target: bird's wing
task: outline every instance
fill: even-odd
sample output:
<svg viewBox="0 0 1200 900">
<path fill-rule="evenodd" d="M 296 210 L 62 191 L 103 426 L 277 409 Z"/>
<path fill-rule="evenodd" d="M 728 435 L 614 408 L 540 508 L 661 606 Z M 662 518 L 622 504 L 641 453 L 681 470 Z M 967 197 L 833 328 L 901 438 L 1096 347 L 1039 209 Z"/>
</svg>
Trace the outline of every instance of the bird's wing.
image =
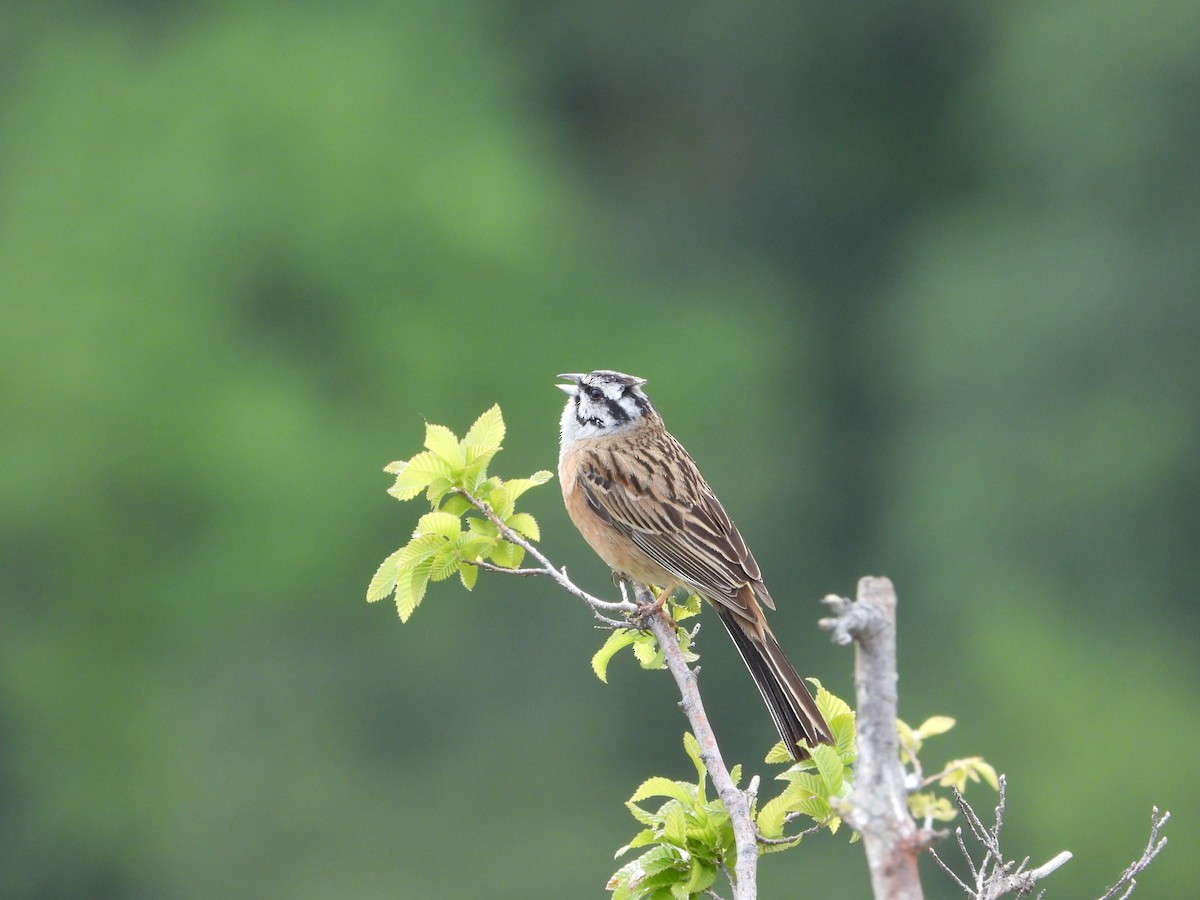
<svg viewBox="0 0 1200 900">
<path fill-rule="evenodd" d="M 691 589 L 741 615 L 757 620 L 761 615 L 754 607 L 755 599 L 770 607 L 774 605 L 762 584 L 760 570 L 737 529 L 683 447 L 669 435 L 663 435 L 663 445 L 623 463 L 629 454 L 616 455 L 600 450 L 589 450 L 580 461 L 578 484 L 593 511 Z M 667 473 L 655 470 L 643 461 L 658 458 L 678 463 Z"/>
</svg>

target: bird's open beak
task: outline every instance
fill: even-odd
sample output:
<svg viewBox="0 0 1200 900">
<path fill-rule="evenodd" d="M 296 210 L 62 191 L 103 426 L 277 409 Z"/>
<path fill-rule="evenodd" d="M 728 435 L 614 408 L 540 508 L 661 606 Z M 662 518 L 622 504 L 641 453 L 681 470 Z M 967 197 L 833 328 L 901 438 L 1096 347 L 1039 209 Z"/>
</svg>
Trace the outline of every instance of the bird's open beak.
<svg viewBox="0 0 1200 900">
<path fill-rule="evenodd" d="M 555 385 L 569 395 L 574 395 L 578 388 L 578 384 L 583 375 L 581 374 L 561 374 L 555 377 L 572 382 L 569 384 L 559 384 Z"/>
</svg>

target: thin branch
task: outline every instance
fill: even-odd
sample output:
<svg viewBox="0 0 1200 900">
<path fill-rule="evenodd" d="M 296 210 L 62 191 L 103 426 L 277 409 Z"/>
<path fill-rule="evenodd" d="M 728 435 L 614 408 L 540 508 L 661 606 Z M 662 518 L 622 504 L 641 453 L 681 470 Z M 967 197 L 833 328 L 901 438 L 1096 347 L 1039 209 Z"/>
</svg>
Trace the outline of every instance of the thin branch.
<svg viewBox="0 0 1200 900">
<path fill-rule="evenodd" d="M 696 674 L 689 666 L 680 648 L 674 627 L 668 623 L 666 615 L 661 609 L 649 619 L 649 626 L 657 641 L 666 663 L 680 690 L 682 697 L 681 705 L 700 748 L 700 755 L 715 789 L 729 815 L 734 834 L 737 860 L 732 878 L 735 900 L 751 900 L 757 896 L 756 873 L 758 858 L 757 832 L 750 814 L 750 804 L 747 794 L 736 787 L 723 760 L 716 738 L 703 706 Z M 648 605 L 654 602 L 654 595 L 643 585 L 635 584 L 635 593 L 641 604 Z"/>
<path fill-rule="evenodd" d="M 998 800 L 995 810 L 995 821 L 991 828 L 985 827 L 976 812 L 957 789 L 953 791 L 955 800 L 966 824 L 975 840 L 984 848 L 984 855 L 977 865 L 972 858 L 962 837 L 963 828 L 956 829 L 959 848 L 971 872 L 974 886 L 969 886 L 952 871 L 936 852 L 931 852 L 939 866 L 949 873 L 966 895 L 974 900 L 995 900 L 1009 894 L 1022 896 L 1032 891 L 1037 883 L 1051 874 L 1071 859 L 1073 855 L 1068 851 L 1063 851 L 1041 866 L 1031 870 L 1024 869 L 1030 860 L 1026 857 L 1018 866 L 1012 861 L 1005 861 L 999 844 L 1006 805 L 1006 778 L 1001 774 L 998 785 Z"/>
<path fill-rule="evenodd" d="M 602 616 L 600 612 L 621 613 L 633 613 L 637 611 L 636 605 L 626 601 L 604 601 L 584 591 L 575 585 L 567 576 L 565 567 L 560 570 L 534 545 L 503 522 L 494 512 L 488 504 L 460 487 L 454 490 L 496 525 L 501 536 L 507 541 L 520 547 L 541 564 L 541 569 L 517 569 L 513 570 L 482 563 L 473 563 L 491 571 L 498 571 L 525 575 L 540 574 L 550 577 L 571 594 L 585 601 L 592 609 L 596 616 L 607 624 L 620 625 L 626 624 Z"/>
</svg>

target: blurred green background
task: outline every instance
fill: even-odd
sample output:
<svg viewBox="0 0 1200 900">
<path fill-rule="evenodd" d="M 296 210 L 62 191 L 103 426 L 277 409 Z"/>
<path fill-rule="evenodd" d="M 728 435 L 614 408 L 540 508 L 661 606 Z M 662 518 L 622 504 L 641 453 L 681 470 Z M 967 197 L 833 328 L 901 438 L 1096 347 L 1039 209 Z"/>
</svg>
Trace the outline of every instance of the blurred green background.
<svg viewBox="0 0 1200 900">
<path fill-rule="evenodd" d="M 824 593 L 851 593 L 861 574 L 891 575 L 901 596 L 901 715 L 954 714 L 960 726 L 927 746 L 928 764 L 980 752 L 1010 777 L 1006 848 L 1037 863 L 1066 848 L 1076 857 L 1048 883 L 1052 897 L 1097 897 L 1144 845 L 1151 803 L 1172 809 L 1171 848 L 1142 878 L 1138 898 L 1190 896 L 1197 882 L 1198 608 L 1194 577 L 1200 500 L 1200 5 L 1171 2 L 676 4 L 455 3 L 150 3 L 57 1 L 0 10 L 0 897 L 597 898 L 635 824 L 621 803 L 646 775 L 688 776 L 671 681 L 618 660 L 602 686 L 587 665 L 603 638 L 583 606 L 544 583 L 484 576 L 473 594 L 438 584 L 409 625 L 362 597 L 375 566 L 406 539 L 420 509 L 390 500 L 382 465 L 420 449 L 423 417 L 461 431 L 492 402 L 503 404 L 510 435 L 493 469 L 508 477 L 555 465 L 559 372 L 611 367 L 641 375 L 671 428 L 693 452 L 749 540 L 781 605 L 773 625 L 799 667 L 849 697 L 853 657 L 816 630 Z M 775 735 L 730 645 L 706 619 L 702 683 L 728 758 L 757 770 Z M 863 851 L 837 836 L 762 862 L 762 896 L 867 896 Z M 609 590 L 606 572 L 572 530 L 552 484 L 523 501 L 542 523 L 545 549 L 594 592 Z M 958 897 L 945 876 L 927 868 L 929 897 Z"/>
</svg>

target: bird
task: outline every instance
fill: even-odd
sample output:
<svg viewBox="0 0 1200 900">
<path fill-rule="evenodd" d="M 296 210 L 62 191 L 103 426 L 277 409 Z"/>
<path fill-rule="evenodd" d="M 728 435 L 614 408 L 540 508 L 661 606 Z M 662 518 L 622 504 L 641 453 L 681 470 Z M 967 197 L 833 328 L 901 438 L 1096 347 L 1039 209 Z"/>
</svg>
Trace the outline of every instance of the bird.
<svg viewBox="0 0 1200 900">
<path fill-rule="evenodd" d="M 603 368 L 586 374 L 558 375 L 567 383 L 555 385 L 569 395 L 560 422 L 559 479 L 568 515 L 587 543 L 620 579 L 659 588 L 658 607 L 676 590 L 699 594 L 716 610 L 759 690 L 788 753 L 796 761 L 810 756 L 799 740 L 810 746 L 835 743 L 830 729 L 799 674 L 786 657 L 767 622 L 762 608 L 776 608 L 757 564 L 743 538 L 687 450 L 669 431 L 643 389 L 645 379 Z"/>
</svg>

